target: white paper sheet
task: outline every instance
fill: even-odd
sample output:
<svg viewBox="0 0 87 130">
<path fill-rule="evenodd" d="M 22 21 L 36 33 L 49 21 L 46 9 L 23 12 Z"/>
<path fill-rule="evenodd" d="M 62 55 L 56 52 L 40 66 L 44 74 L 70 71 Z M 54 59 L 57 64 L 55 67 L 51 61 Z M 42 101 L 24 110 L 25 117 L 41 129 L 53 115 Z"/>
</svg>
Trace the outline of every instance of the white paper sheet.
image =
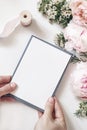
<svg viewBox="0 0 87 130">
<path fill-rule="evenodd" d="M 22 58 L 12 79 L 12 82 L 16 82 L 18 86 L 17 90 L 13 93 L 12 94 L 21 99 L 32 104 L 37 107 L 44 110 L 44 107 L 47 100 L 53 93 L 58 84 L 63 73 L 71 57 L 71 55 L 63 51 L 62 51 L 55 47 L 35 37 L 32 37 L 30 42 Z"/>
</svg>

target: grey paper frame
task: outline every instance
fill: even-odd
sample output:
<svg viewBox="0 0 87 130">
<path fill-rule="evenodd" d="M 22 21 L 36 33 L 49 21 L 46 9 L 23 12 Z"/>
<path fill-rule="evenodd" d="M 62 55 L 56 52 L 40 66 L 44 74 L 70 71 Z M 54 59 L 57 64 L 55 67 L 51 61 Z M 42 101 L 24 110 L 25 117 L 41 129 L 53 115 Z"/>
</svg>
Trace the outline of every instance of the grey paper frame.
<svg viewBox="0 0 87 130">
<path fill-rule="evenodd" d="M 73 54 L 65 50 L 63 50 L 63 49 L 56 46 L 48 42 L 37 37 L 33 35 L 32 35 L 28 43 L 25 48 L 19 61 L 13 73 L 12 78 L 13 78 L 17 70 L 17 69 L 19 66 L 26 51 L 29 46 L 29 45 L 31 42 L 32 38 L 37 38 L 37 39 L 42 41 L 46 44 L 49 44 L 50 46 L 54 46 L 53 47 L 62 51 L 69 54 L 70 55 L 71 55 L 69 62 L 68 62 L 66 67 L 65 70 L 64 70 L 62 75 L 59 81 L 58 80 L 57 87 L 56 85 L 53 93 L 52 94 L 52 98 L 54 96 L 56 91 L 58 87 L 65 72 L 71 59 L 73 56 Z M 12 97 L 18 101 L 26 105 L 31 107 L 36 110 L 43 112 L 45 111 L 41 108 L 37 106 L 35 106 L 35 105 L 20 98 L 11 94 L 9 94 L 6 96 Z M 12 79 L 11 78 L 11 80 L 12 80 Z"/>
</svg>

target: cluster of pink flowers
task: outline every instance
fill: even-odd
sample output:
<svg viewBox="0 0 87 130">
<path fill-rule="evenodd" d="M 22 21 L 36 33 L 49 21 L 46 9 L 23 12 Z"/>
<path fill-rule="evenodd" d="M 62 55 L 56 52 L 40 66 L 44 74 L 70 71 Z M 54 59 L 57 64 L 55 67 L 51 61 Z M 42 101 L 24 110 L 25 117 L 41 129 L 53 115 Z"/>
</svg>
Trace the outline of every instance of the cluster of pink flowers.
<svg viewBox="0 0 87 130">
<path fill-rule="evenodd" d="M 68 40 L 65 44 L 65 48 L 70 51 L 72 51 L 74 48 L 78 54 L 83 53 L 87 53 L 87 1 L 85 0 L 72 0 L 71 4 L 70 2 L 70 7 L 72 11 L 73 18 L 72 20 L 65 29 L 64 31 L 64 35 L 67 40 Z M 80 62 L 79 64 L 78 62 L 75 70 L 72 76 L 72 87 L 74 92 L 76 96 L 82 99 L 87 100 L 87 62 Z"/>
<path fill-rule="evenodd" d="M 70 5 L 71 10 L 72 8 L 73 21 L 78 24 L 84 26 L 86 26 L 87 28 L 87 1 L 85 0 L 74 0 Z"/>
<path fill-rule="evenodd" d="M 71 50 L 75 49 L 78 53 L 83 52 L 87 52 L 87 29 L 81 26 L 78 26 L 78 25 L 71 22 L 66 28 L 64 34 L 65 38 L 68 39 L 68 42 L 66 42 L 65 47 L 67 50 Z"/>
<path fill-rule="evenodd" d="M 87 62 L 83 63 L 83 62 L 79 63 L 78 63 L 76 67 L 76 70 L 73 72 L 72 77 L 72 86 L 73 90 L 77 97 L 78 97 L 84 100 L 87 100 Z"/>
<path fill-rule="evenodd" d="M 85 0 L 74 0 L 70 3 L 70 7 L 72 11 L 73 18 L 72 20 L 68 25 L 65 30 L 64 34 L 66 39 L 68 39 L 68 41 L 65 46 L 65 48 L 70 50 L 74 49 L 78 52 L 87 52 L 87 1 Z"/>
</svg>

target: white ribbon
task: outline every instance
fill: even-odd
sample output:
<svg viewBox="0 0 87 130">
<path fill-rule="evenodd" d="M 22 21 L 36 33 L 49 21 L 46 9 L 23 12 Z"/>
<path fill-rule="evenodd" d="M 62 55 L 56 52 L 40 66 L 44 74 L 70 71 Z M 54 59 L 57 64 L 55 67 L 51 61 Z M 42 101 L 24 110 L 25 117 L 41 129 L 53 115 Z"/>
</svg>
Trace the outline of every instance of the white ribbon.
<svg viewBox="0 0 87 130">
<path fill-rule="evenodd" d="M 32 21 L 32 17 L 30 12 L 27 10 L 22 11 L 20 14 L 18 14 L 20 15 L 11 20 L 6 23 L 1 33 L 0 34 L 0 38 L 4 38 L 9 36 L 15 29 L 18 25 L 22 24 L 24 26 L 29 26 L 30 25 Z"/>
</svg>

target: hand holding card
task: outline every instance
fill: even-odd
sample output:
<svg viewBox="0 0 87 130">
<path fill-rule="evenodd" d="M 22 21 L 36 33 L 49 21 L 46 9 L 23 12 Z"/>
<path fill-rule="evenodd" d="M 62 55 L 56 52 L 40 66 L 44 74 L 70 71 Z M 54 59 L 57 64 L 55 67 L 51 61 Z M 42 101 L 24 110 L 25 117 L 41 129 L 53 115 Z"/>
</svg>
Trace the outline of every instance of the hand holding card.
<svg viewBox="0 0 87 130">
<path fill-rule="evenodd" d="M 26 104 L 29 105 L 34 108 L 43 111 L 44 109 L 45 103 L 48 98 L 49 97 L 53 95 L 58 86 L 68 64 L 70 60 L 71 56 L 70 54 L 59 49 L 55 46 L 38 38 L 34 36 L 32 36 L 23 53 L 19 61 L 13 74 L 13 76 L 12 81 L 17 83 L 18 85 L 18 90 L 11 94 L 14 96 L 21 101 L 22 101 Z"/>
</svg>

